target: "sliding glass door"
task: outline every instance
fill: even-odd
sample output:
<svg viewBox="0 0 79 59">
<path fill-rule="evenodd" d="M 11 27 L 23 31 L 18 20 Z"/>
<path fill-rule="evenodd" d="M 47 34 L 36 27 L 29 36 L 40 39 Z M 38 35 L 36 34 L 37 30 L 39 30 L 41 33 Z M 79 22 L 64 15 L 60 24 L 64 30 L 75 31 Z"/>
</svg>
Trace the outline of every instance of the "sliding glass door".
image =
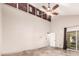
<svg viewBox="0 0 79 59">
<path fill-rule="evenodd" d="M 79 31 L 77 31 L 77 48 L 79 51 Z"/>
<path fill-rule="evenodd" d="M 67 44 L 67 49 L 75 50 L 79 50 L 79 27 L 69 27 L 71 28 L 67 28 L 66 36 Z"/>
<path fill-rule="evenodd" d="M 76 50 L 76 31 L 69 31 L 71 32 L 67 32 L 67 48 L 71 49 Z"/>
</svg>

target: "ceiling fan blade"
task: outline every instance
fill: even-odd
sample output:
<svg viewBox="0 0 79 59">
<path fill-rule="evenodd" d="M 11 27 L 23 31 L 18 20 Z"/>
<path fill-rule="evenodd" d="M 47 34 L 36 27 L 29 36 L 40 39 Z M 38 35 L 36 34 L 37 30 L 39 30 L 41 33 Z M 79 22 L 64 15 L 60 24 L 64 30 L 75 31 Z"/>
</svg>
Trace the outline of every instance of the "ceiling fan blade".
<svg viewBox="0 0 79 59">
<path fill-rule="evenodd" d="M 41 7 L 47 10 L 47 7 L 43 6 Z"/>
<path fill-rule="evenodd" d="M 57 12 L 55 12 L 51 14 L 55 15 L 59 15 L 58 14 Z"/>
<path fill-rule="evenodd" d="M 60 6 L 57 4 L 51 9 L 54 10 Z"/>
</svg>

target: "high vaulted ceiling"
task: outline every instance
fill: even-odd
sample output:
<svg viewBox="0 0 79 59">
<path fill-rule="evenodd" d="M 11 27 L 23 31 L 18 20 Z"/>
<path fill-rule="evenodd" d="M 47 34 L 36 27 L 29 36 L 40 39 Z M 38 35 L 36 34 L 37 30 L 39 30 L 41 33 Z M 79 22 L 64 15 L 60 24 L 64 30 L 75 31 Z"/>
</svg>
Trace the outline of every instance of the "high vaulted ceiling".
<svg viewBox="0 0 79 59">
<path fill-rule="evenodd" d="M 59 7 L 56 11 L 60 14 L 58 15 L 79 15 L 79 3 L 62 3 L 64 4 L 59 4 Z M 31 4 L 40 9 L 44 11 L 46 11 L 40 6 L 44 5 L 47 6 L 47 3 L 31 3 Z M 51 7 L 53 7 L 55 4 L 56 3 L 51 3 Z"/>
</svg>

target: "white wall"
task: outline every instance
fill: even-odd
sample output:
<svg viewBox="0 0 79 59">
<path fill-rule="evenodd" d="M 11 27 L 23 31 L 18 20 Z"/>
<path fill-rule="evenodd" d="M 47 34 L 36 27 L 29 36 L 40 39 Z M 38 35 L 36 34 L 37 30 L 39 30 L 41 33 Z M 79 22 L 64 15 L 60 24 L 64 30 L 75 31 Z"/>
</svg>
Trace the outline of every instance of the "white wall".
<svg viewBox="0 0 79 59">
<path fill-rule="evenodd" d="M 28 13 L 26 13 L 20 10 L 13 8 L 12 7 L 7 5 L 3 5 L 2 9 L 2 13 L 3 19 L 2 19 L 3 39 L 2 41 L 3 45 L 2 44 L 3 51 L 1 52 L 6 53 L 14 52 L 18 51 L 16 52 L 23 50 L 34 49 L 42 47 L 45 47 L 47 45 L 46 36 L 47 32 L 50 32 L 50 28 L 51 26 L 51 32 L 55 32 L 56 36 L 55 34 L 56 38 L 55 36 L 56 40 L 56 47 L 58 47 L 62 48 L 63 46 L 64 30 L 65 27 L 76 26 L 74 25 L 79 25 L 79 17 L 78 15 L 58 16 L 54 16 L 56 17 L 52 18 L 51 25 L 49 24 L 51 23 L 47 21 L 32 15 Z"/>
<path fill-rule="evenodd" d="M 62 48 L 63 46 L 64 34 L 64 29 L 65 27 L 69 27 L 77 25 L 79 25 L 79 15 L 71 15 L 69 16 L 54 16 L 56 17 L 52 18 L 51 25 L 51 32 L 55 32 L 56 36 L 56 47 L 58 47 Z"/>
<path fill-rule="evenodd" d="M 1 10 L 2 12 L 1 7 L 1 3 L 0 5 L 0 56 L 1 54 L 1 49 L 2 45 L 1 47 L 2 43 L 2 14 Z"/>
<path fill-rule="evenodd" d="M 47 44 L 46 35 L 48 31 L 49 33 L 50 29 L 50 22 L 47 21 L 35 16 L 28 13 L 22 12 L 24 11 L 19 10 L 7 5 L 3 5 L 2 8 L 2 12 L 3 20 L 2 18 L 3 33 L 3 43 L 2 41 L 3 45 L 2 48 L 3 46 L 3 51 L 1 52 L 6 53 L 16 52 L 17 50 L 17 52 L 23 50 L 34 49 L 42 47 L 45 47 Z"/>
</svg>

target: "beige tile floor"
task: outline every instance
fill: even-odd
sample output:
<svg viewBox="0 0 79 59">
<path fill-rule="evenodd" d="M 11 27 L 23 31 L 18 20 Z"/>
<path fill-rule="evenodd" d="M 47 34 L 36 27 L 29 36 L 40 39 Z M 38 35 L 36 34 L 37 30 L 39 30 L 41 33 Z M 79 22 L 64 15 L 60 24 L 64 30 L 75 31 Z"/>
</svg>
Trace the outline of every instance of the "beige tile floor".
<svg viewBox="0 0 79 59">
<path fill-rule="evenodd" d="M 36 49 L 32 50 L 27 50 L 16 53 L 10 54 L 2 54 L 2 56 L 78 56 L 79 55 L 79 51 L 74 51 L 66 50 L 66 51 L 62 49 L 58 48 L 45 47 L 45 48 Z"/>
</svg>

